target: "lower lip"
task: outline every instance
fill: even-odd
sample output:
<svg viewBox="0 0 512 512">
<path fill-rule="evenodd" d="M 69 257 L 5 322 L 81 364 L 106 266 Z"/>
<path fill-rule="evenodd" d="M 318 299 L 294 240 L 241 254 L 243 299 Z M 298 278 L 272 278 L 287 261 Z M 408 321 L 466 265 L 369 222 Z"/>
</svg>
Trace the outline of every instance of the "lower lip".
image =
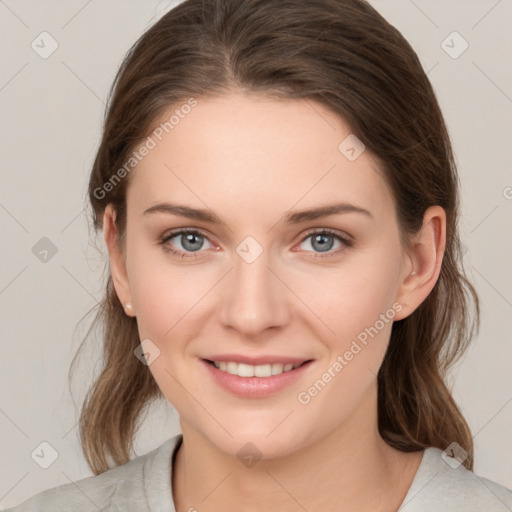
<svg viewBox="0 0 512 512">
<path fill-rule="evenodd" d="M 277 393 L 286 387 L 291 385 L 297 381 L 311 365 L 313 361 L 309 361 L 294 369 L 280 374 L 268 377 L 242 377 L 225 372 L 219 369 L 202 358 L 201 362 L 216 382 L 224 389 L 240 397 L 255 398 L 266 397 Z"/>
</svg>

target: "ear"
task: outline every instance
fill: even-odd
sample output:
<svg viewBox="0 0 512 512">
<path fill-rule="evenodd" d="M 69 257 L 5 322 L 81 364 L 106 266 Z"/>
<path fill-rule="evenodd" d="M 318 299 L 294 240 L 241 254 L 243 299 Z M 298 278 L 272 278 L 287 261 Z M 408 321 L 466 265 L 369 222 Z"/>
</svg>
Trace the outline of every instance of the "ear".
<svg viewBox="0 0 512 512">
<path fill-rule="evenodd" d="M 407 317 L 416 310 L 427 297 L 437 282 L 440 272 L 446 244 L 446 214 L 443 208 L 439 206 L 432 206 L 427 209 L 424 215 L 422 229 L 411 239 L 411 248 L 406 251 L 404 260 L 408 262 L 404 265 L 404 269 L 396 299 L 402 306 L 402 310 L 394 316 L 396 321 Z"/>
<path fill-rule="evenodd" d="M 125 259 L 122 253 L 119 241 L 119 237 L 116 222 L 116 212 L 111 204 L 108 204 L 104 211 L 103 220 L 104 238 L 109 252 L 110 268 L 115 289 L 118 297 L 125 311 L 128 316 L 135 316 L 131 293 L 126 268 Z"/>
</svg>

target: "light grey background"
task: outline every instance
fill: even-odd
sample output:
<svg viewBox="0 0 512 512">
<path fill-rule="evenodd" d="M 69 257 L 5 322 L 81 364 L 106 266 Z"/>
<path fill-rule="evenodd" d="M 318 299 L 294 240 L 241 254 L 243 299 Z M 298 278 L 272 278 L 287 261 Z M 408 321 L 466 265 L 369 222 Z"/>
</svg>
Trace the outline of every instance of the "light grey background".
<svg viewBox="0 0 512 512">
<path fill-rule="evenodd" d="M 104 105 L 111 82 L 126 51 L 139 35 L 176 1 L 78 0 L 66 1 L 0 0 L 0 52 L 1 164 L 0 221 L 2 240 L 0 275 L 1 337 L 2 341 L 0 409 L 0 508 L 12 506 L 42 490 L 92 475 L 80 450 L 77 425 L 79 407 L 99 362 L 99 345 L 89 343 L 72 388 L 74 403 L 67 384 L 68 366 L 90 322 L 91 316 L 79 322 L 103 295 L 103 255 L 95 249 L 85 202 L 88 175 L 99 140 Z M 437 93 L 452 138 L 463 185 L 461 234 L 468 251 L 463 258 L 482 300 L 482 329 L 466 356 L 451 375 L 454 394 L 472 429 L 475 443 L 476 472 L 512 489 L 512 341 L 512 272 L 512 183 L 510 146 L 512 139 L 512 2 L 508 0 L 374 0 L 370 3 L 404 34 L 419 55 Z M 176 412 L 165 402 L 151 411 L 136 441 L 136 453 L 141 455 L 179 431 Z M 58 452 L 58 459 L 45 471 L 32 459 L 31 454 L 45 440 Z M 58 252 L 43 262 L 32 251 L 43 236 L 51 240 Z M 45 60 L 30 46 L 34 39 L 40 51 L 50 48 L 49 38 L 41 44 L 42 31 L 46 31 L 58 42 L 58 49 Z M 444 51 L 459 52 L 464 42 L 451 34 L 456 30 L 470 46 L 456 59 Z M 97 246 L 105 248 L 100 234 Z"/>
</svg>

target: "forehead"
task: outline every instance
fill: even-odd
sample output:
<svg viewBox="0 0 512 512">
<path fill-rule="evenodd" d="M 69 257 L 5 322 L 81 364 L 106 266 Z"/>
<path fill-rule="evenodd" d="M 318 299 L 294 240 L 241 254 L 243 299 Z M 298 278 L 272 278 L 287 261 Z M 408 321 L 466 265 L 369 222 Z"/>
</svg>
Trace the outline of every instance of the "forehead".
<svg viewBox="0 0 512 512">
<path fill-rule="evenodd" d="M 149 207 L 155 202 L 180 199 L 195 207 L 220 209 L 230 215 L 254 214 L 256 208 L 261 208 L 260 215 L 281 215 L 296 205 L 302 207 L 345 201 L 369 209 L 377 216 L 393 206 L 391 195 L 375 160 L 367 149 L 354 160 L 348 159 L 344 151 L 354 140 L 349 127 L 340 117 L 322 105 L 311 100 L 291 100 L 273 99 L 259 95 L 231 94 L 216 98 L 197 98 L 197 105 L 174 117 L 172 125 L 168 122 L 180 105 L 171 108 L 153 124 L 160 136 L 150 135 L 155 145 L 141 160 L 132 172 L 132 181 L 128 190 L 128 202 L 140 209 Z"/>
</svg>

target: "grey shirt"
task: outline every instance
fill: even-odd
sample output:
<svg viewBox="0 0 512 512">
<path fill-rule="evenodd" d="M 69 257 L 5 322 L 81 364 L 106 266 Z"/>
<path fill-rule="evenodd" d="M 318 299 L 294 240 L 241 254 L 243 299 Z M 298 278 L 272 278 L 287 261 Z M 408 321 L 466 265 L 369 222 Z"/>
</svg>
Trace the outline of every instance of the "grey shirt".
<svg viewBox="0 0 512 512">
<path fill-rule="evenodd" d="M 182 434 L 178 434 L 148 453 L 98 475 L 85 478 L 72 483 L 62 485 L 40 492 L 14 508 L 8 509 L 4 512 L 122 512 L 130 511 L 145 512 L 176 512 L 173 502 L 171 480 L 174 457 L 182 441 Z M 450 465 L 442 458 L 440 449 L 431 447 L 424 450 L 422 460 L 411 485 L 398 512 L 512 512 L 512 491 L 488 479 L 479 476 L 460 465 L 456 468 L 456 461 Z M 194 511 L 192 503 L 189 510 Z"/>
</svg>

